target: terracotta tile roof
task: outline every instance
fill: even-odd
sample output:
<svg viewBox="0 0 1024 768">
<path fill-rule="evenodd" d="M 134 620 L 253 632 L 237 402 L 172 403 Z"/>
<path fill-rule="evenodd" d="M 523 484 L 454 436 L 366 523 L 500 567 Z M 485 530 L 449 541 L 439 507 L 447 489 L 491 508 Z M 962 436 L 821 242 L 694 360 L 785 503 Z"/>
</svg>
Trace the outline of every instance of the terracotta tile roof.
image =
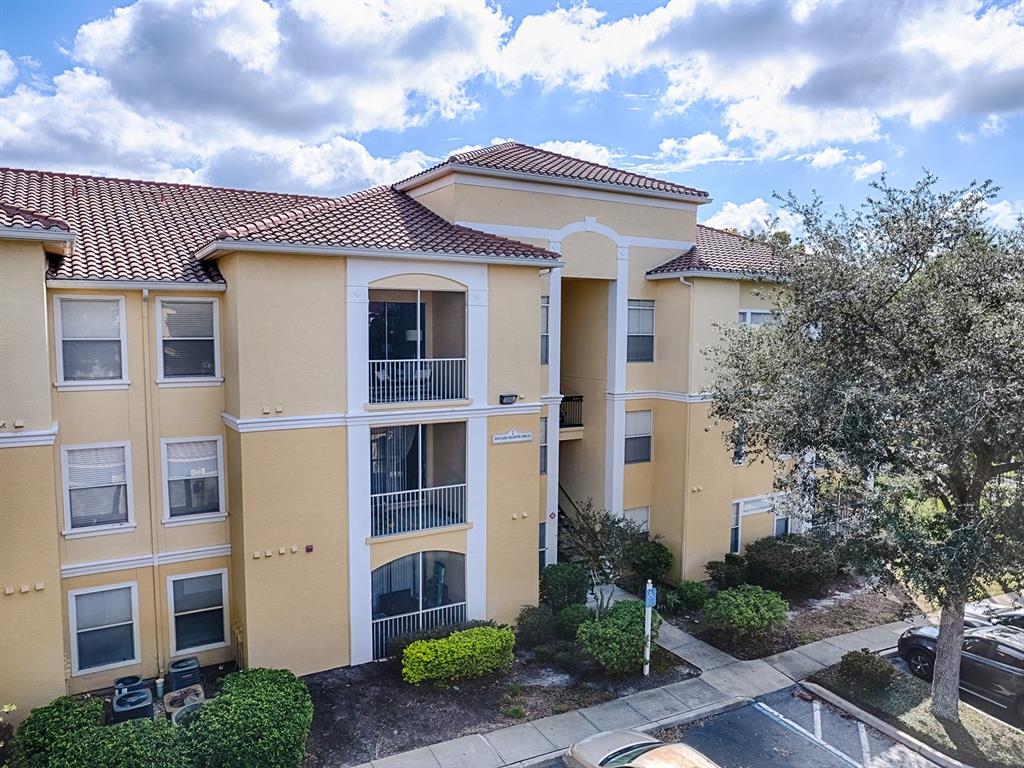
<svg viewBox="0 0 1024 768">
<path fill-rule="evenodd" d="M 547 251 L 448 224 L 403 194 L 383 187 L 337 199 L 17 169 L 0 168 L 0 204 L 21 213 L 0 213 L 14 221 L 34 222 L 32 226 L 64 224 L 75 237 L 73 249 L 67 256 L 51 257 L 48 279 L 161 281 L 224 283 L 215 262 L 196 259 L 196 252 L 213 241 L 233 236 L 241 240 L 284 241 L 354 247 L 427 250 L 450 250 L 455 253 L 557 258 Z"/>
<path fill-rule="evenodd" d="M 250 222 L 225 228 L 216 235 L 217 240 L 235 242 L 291 243 L 344 249 L 373 249 L 533 259 L 557 259 L 558 255 L 544 249 L 452 224 L 403 193 L 385 185 L 338 198 L 317 201 Z"/>
<path fill-rule="evenodd" d="M 398 189 L 415 186 L 414 181 L 441 168 L 462 166 L 495 171 L 523 174 L 581 182 L 604 184 L 613 187 L 625 187 L 634 190 L 666 193 L 689 198 L 708 198 L 707 192 L 671 182 L 657 179 L 514 142 L 508 142 L 496 145 L 453 155 L 444 162 L 395 184 Z"/>
<path fill-rule="evenodd" d="M 0 227 L 4 227 L 48 231 L 59 231 L 63 233 L 69 232 L 69 227 L 67 223 L 61 220 L 47 216 L 25 208 L 0 202 Z"/>
<path fill-rule="evenodd" d="M 693 247 L 665 263 L 648 271 L 648 275 L 664 275 L 685 272 L 721 272 L 743 274 L 768 275 L 778 272 L 778 266 L 768 245 L 739 235 L 697 224 L 696 241 Z"/>
</svg>

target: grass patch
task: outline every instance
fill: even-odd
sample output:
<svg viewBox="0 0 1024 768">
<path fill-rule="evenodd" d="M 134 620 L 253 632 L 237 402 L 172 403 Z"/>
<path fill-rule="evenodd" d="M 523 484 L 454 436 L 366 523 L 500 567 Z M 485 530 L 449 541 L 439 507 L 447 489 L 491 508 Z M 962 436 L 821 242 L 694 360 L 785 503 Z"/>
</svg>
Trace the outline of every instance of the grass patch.
<svg viewBox="0 0 1024 768">
<path fill-rule="evenodd" d="M 1024 764 L 1024 732 L 998 720 L 964 703 L 960 704 L 961 725 L 957 726 L 944 724 L 929 713 L 930 699 L 930 684 L 906 673 L 898 673 L 891 684 L 883 690 L 871 691 L 848 680 L 839 673 L 838 666 L 833 666 L 811 676 L 810 680 L 830 690 L 890 724 L 951 757 L 978 768 L 1018 768 Z"/>
</svg>

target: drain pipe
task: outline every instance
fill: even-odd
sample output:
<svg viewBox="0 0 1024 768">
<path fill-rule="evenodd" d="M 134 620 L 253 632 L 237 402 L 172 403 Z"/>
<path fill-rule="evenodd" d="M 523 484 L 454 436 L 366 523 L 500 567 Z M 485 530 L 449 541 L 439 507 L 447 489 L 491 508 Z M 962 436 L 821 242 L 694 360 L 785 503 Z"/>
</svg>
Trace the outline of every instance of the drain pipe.
<svg viewBox="0 0 1024 768">
<path fill-rule="evenodd" d="M 143 364 L 143 387 L 145 396 L 147 473 L 149 496 L 149 506 L 150 547 L 153 558 L 151 573 L 155 626 L 157 675 L 160 679 L 163 666 L 163 646 L 162 639 L 165 635 L 162 618 L 167 612 L 159 609 L 160 602 L 157 530 L 158 520 L 162 518 L 162 514 L 154 516 L 153 511 L 157 499 L 162 499 L 162 494 L 157 494 L 155 455 L 153 444 L 157 434 L 154 412 L 153 394 L 152 390 L 155 380 L 152 374 L 149 313 L 150 297 L 148 288 L 142 288 L 142 310 L 143 330 L 142 334 Z"/>
</svg>

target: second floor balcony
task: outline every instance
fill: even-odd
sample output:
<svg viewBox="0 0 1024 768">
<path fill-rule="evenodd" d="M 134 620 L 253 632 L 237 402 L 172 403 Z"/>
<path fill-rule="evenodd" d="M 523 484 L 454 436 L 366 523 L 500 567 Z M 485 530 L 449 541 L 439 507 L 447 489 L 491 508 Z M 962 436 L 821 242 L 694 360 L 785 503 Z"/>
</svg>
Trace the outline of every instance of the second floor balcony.
<svg viewBox="0 0 1024 768">
<path fill-rule="evenodd" d="M 453 291 L 371 290 L 369 294 L 369 402 L 375 404 L 434 402 L 466 399 L 467 387 L 466 334 L 466 294 Z"/>
</svg>

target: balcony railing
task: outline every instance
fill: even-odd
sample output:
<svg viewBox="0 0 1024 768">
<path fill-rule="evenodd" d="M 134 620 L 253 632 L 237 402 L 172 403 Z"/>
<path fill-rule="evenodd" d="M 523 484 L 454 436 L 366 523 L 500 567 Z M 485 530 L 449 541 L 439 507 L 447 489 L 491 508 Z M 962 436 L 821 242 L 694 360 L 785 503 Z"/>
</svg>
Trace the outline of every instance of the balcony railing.
<svg viewBox="0 0 1024 768">
<path fill-rule="evenodd" d="M 401 615 L 372 620 L 373 660 L 387 658 L 387 643 L 391 638 L 410 633 L 463 622 L 466 620 L 466 602 L 461 602 Z"/>
<path fill-rule="evenodd" d="M 392 403 L 453 400 L 465 399 L 466 394 L 466 358 L 438 358 L 434 359 L 369 360 L 369 398 L 371 403 Z"/>
<path fill-rule="evenodd" d="M 378 494 L 370 496 L 371 522 L 371 536 L 385 536 L 466 523 L 466 484 L 453 485 Z"/>
<path fill-rule="evenodd" d="M 559 422 L 560 428 L 577 427 L 583 427 L 583 395 L 565 395 L 561 401 L 559 415 Z"/>
</svg>

